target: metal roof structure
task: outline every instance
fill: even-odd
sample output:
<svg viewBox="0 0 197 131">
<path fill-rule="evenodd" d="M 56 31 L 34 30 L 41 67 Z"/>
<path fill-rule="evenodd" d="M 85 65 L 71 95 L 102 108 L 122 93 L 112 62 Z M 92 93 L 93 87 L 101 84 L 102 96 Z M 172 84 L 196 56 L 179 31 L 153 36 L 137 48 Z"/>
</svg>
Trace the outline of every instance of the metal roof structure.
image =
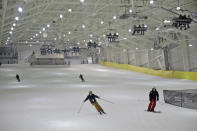
<svg viewBox="0 0 197 131">
<path fill-rule="evenodd" d="M 164 37 L 168 42 L 166 43 L 177 43 L 183 40 L 191 40 L 196 39 L 197 33 L 197 0 L 0 0 L 0 36 L 1 46 L 7 43 L 20 44 L 41 44 L 45 41 L 52 41 L 60 44 L 75 43 L 79 43 L 83 46 L 91 39 L 99 42 L 102 44 L 107 42 L 105 36 L 109 29 L 111 28 L 118 32 L 120 37 L 119 36 L 120 43 L 114 44 L 116 47 L 127 49 L 135 49 L 137 46 L 143 48 L 151 48 L 153 45 L 155 37 L 160 36 Z M 191 16 L 193 20 L 191 24 L 191 28 L 188 30 L 181 30 L 174 28 L 170 30 L 164 27 L 164 20 L 171 21 L 175 17 L 179 17 L 179 14 L 185 14 Z M 144 36 L 132 36 L 131 33 L 133 25 L 144 24 L 148 26 L 148 30 Z M 127 14 L 128 17 L 122 19 L 120 18 L 123 14 Z M 22 7 L 22 12 L 18 11 L 19 7 Z M 176 34 L 176 39 L 171 36 Z"/>
</svg>

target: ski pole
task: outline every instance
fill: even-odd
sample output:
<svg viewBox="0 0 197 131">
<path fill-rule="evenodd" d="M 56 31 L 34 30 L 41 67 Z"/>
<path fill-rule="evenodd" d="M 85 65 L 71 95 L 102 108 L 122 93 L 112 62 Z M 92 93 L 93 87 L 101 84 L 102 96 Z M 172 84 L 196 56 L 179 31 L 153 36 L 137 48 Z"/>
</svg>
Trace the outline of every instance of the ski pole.
<svg viewBox="0 0 197 131">
<path fill-rule="evenodd" d="M 81 113 L 80 112 L 84 104 L 82 101 L 82 104 L 81 104 L 79 109 L 77 113 Z"/>
<path fill-rule="evenodd" d="M 108 100 L 101 98 L 100 99 L 107 102 L 108 102 L 112 104 L 114 104 L 114 103 Z"/>
</svg>

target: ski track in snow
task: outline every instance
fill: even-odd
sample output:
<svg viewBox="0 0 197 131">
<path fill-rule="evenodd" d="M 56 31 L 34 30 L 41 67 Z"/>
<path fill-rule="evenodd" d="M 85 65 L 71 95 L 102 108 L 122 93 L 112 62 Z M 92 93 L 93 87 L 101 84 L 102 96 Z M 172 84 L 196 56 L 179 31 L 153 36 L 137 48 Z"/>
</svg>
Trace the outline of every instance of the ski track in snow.
<svg viewBox="0 0 197 131">
<path fill-rule="evenodd" d="M 88 131 L 92 130 L 97 131 L 197 131 L 197 110 L 182 108 L 174 106 L 168 104 L 164 104 L 163 97 L 163 89 L 197 89 L 197 82 L 188 80 L 170 79 L 147 75 L 135 72 L 105 67 L 98 65 L 73 65 L 69 68 L 32 68 L 26 65 L 3 65 L 0 68 L 0 131 Z M 77 111 L 79 110 L 81 103 L 85 98 L 87 96 L 90 89 L 97 95 L 113 102 L 116 104 L 112 104 L 102 100 L 98 100 L 99 103 L 108 115 L 99 115 L 94 107 L 87 101 L 78 115 Z M 155 110 L 163 112 L 161 113 L 155 113 L 145 112 L 149 103 L 148 96 L 152 86 L 156 86 L 160 96 L 160 102 L 158 102 Z M 78 77 L 80 73 L 83 74 L 86 81 L 82 83 Z M 21 81 L 19 84 L 15 77 L 16 73 L 20 75 Z"/>
</svg>

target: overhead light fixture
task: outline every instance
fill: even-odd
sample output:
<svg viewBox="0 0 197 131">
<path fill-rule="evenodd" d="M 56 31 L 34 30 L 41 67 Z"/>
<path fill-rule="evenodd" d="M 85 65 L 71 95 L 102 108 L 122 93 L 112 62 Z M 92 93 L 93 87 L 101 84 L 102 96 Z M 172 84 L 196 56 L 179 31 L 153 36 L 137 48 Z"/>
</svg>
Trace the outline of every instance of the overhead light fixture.
<svg viewBox="0 0 197 131">
<path fill-rule="evenodd" d="M 153 4 L 155 2 L 152 0 L 150 0 L 150 4 Z"/>
<path fill-rule="evenodd" d="M 101 21 L 101 24 L 104 24 L 104 21 Z"/>
<path fill-rule="evenodd" d="M 22 13 L 23 12 L 23 8 L 22 7 L 18 7 L 18 12 Z"/>
<path fill-rule="evenodd" d="M 14 29 L 12 26 L 11 28 L 12 32 Z"/>
<path fill-rule="evenodd" d="M 189 47 L 192 47 L 191 43 L 190 45 L 189 43 Z"/>
<path fill-rule="evenodd" d="M 158 31 L 159 29 L 159 27 L 156 27 L 158 28 L 154 29 Z"/>
<path fill-rule="evenodd" d="M 116 33 L 116 35 L 119 35 L 119 33 Z"/>
<path fill-rule="evenodd" d="M 131 32 L 131 29 L 129 29 L 128 32 Z"/>
<path fill-rule="evenodd" d="M 151 52 L 152 51 L 155 49 L 151 48 Z"/>
<path fill-rule="evenodd" d="M 15 17 L 15 20 L 18 21 L 19 19 L 19 17 Z"/>
<path fill-rule="evenodd" d="M 92 39 L 88 40 L 91 42 L 92 42 Z"/>
<path fill-rule="evenodd" d="M 72 11 L 72 9 L 68 9 L 68 12 L 71 13 Z"/>
<path fill-rule="evenodd" d="M 128 38 L 123 38 L 125 40 Z"/>
<path fill-rule="evenodd" d="M 50 24 L 47 24 L 48 29 L 50 26 Z"/>
<path fill-rule="evenodd" d="M 16 23 L 13 23 L 14 28 L 16 25 Z"/>
<path fill-rule="evenodd" d="M 29 38 L 32 40 L 34 38 Z"/>
<path fill-rule="evenodd" d="M 170 20 L 164 20 L 164 24 L 167 24 L 171 22 Z"/>
<path fill-rule="evenodd" d="M 81 3 L 84 3 L 85 0 L 80 0 Z"/>
<path fill-rule="evenodd" d="M 62 20 L 63 16 L 61 13 L 59 16 Z"/>
<path fill-rule="evenodd" d="M 31 47 L 33 45 L 30 44 L 29 46 Z"/>
<path fill-rule="evenodd" d="M 82 24 L 82 28 L 85 28 L 87 26 L 83 25 Z"/>
<path fill-rule="evenodd" d="M 85 39 L 84 42 L 86 41 Z"/>
<path fill-rule="evenodd" d="M 45 28 L 41 29 L 44 31 L 45 31 Z"/>
<path fill-rule="evenodd" d="M 129 13 L 132 13 L 132 9 L 131 10 L 130 8 Z"/>
<path fill-rule="evenodd" d="M 91 34 L 88 36 L 93 37 L 93 35 Z"/>
<path fill-rule="evenodd" d="M 39 33 L 41 34 L 43 32 L 40 31 Z"/>
<path fill-rule="evenodd" d="M 26 41 L 25 43 L 27 44 L 29 42 Z"/>
<path fill-rule="evenodd" d="M 175 9 L 177 10 L 180 10 L 181 8 L 179 6 Z"/>
<path fill-rule="evenodd" d="M 68 34 L 71 34 L 71 32 L 68 32 Z"/>
<path fill-rule="evenodd" d="M 147 28 L 147 25 L 144 25 L 145 28 Z"/>
<path fill-rule="evenodd" d="M 79 41 L 77 44 L 80 45 Z"/>
<path fill-rule="evenodd" d="M 67 35 L 64 34 L 63 36 L 65 37 Z"/>
<path fill-rule="evenodd" d="M 57 40 L 55 37 L 54 40 Z"/>
<path fill-rule="evenodd" d="M 8 33 L 13 34 L 13 32 L 11 31 Z"/>
<path fill-rule="evenodd" d="M 5 44 L 7 45 L 9 43 L 6 42 Z"/>
<path fill-rule="evenodd" d="M 138 48 L 135 49 L 138 50 Z"/>
<path fill-rule="evenodd" d="M 36 35 L 37 36 L 38 36 L 37 32 Z"/>
<path fill-rule="evenodd" d="M 114 21 L 116 19 L 118 18 L 115 16 L 113 16 Z"/>
</svg>

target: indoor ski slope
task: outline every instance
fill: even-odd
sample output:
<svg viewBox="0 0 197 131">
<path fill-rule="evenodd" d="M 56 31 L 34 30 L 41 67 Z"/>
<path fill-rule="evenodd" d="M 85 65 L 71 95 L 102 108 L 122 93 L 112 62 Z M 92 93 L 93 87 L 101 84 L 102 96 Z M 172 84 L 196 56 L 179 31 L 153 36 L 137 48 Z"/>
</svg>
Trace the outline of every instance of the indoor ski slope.
<svg viewBox="0 0 197 131">
<path fill-rule="evenodd" d="M 197 110 L 187 109 L 182 108 L 166 104 L 164 104 L 162 90 L 165 89 L 197 89 L 197 82 L 185 80 L 169 79 L 162 78 L 129 71 L 110 68 L 98 65 L 73 65 L 69 68 L 32 68 L 27 65 L 3 65 L 0 69 L 0 131 L 197 131 Z M 108 115 L 99 115 L 93 106 L 87 101 L 79 114 L 77 112 L 82 102 L 88 94 L 89 89 L 102 98 L 112 101 L 116 104 L 112 104 L 99 99 L 98 101 Z M 146 112 L 143 110 L 147 109 L 149 92 L 155 84 L 160 94 L 160 100 L 157 104 L 156 110 L 161 111 L 162 114 Z M 78 77 L 81 72 L 84 76 L 86 82 L 82 83 Z M 17 83 L 15 76 L 17 72 L 21 78 L 21 83 Z"/>
</svg>

